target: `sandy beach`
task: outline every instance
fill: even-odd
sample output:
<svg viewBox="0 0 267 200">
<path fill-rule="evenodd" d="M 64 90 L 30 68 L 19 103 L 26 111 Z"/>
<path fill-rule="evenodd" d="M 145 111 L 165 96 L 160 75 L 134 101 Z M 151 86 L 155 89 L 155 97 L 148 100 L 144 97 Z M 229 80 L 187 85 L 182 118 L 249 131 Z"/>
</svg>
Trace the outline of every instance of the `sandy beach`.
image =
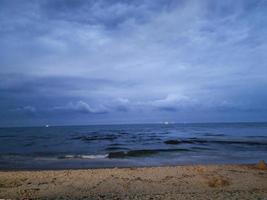
<svg viewBox="0 0 267 200">
<path fill-rule="evenodd" d="M 55 171 L 51 170 L 45 171 L 4 171 L 0 172 L 0 198 L 5 199 L 243 199 L 267 199 L 267 169 L 260 169 L 255 165 L 195 165 L 191 166 L 158 167 L 140 168 L 125 168 L 76 170 L 63 170 Z"/>
</svg>

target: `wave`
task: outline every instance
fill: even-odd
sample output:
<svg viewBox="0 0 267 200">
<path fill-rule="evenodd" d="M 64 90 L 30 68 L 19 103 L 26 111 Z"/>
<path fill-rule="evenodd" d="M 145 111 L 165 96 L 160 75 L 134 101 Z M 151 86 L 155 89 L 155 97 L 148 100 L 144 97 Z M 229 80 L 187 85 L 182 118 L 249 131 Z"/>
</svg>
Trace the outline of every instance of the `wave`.
<svg viewBox="0 0 267 200">
<path fill-rule="evenodd" d="M 267 136 L 245 136 L 248 138 L 267 138 Z"/>
<path fill-rule="evenodd" d="M 67 155 L 53 154 L 45 153 L 39 154 L 41 153 L 35 154 L 28 154 L 10 153 L 3 153 L 5 154 L 0 154 L 0 159 L 14 159 L 12 160 L 23 159 L 34 159 L 39 160 L 39 159 L 43 160 L 66 159 L 93 159 L 103 159 L 108 158 L 108 154 L 99 154 L 95 155 L 91 154 L 77 154 L 79 155 L 73 154 L 65 154 Z M 1 160 L 0 161 L 1 163 Z"/>
<path fill-rule="evenodd" d="M 58 155 L 57 153 L 53 153 L 39 152 L 34 154 L 28 155 L 13 153 L 4 154 L 0 154 L 0 158 L 6 157 L 7 158 L 20 158 L 25 158 L 46 159 L 93 159 L 97 159 L 116 158 L 137 157 L 143 157 L 150 156 L 154 154 L 157 154 L 161 152 L 179 152 L 192 151 L 192 150 L 184 148 L 174 148 L 172 149 L 141 149 L 137 150 L 121 151 L 116 151 L 110 152 L 107 154 L 98 154 L 94 155 L 90 154 L 72 154 Z"/>
<path fill-rule="evenodd" d="M 57 157 L 60 159 L 103 159 L 108 157 L 108 154 L 99 155 L 101 154 L 97 155 L 67 155 Z"/>
<path fill-rule="evenodd" d="M 120 150 L 128 150 L 128 148 L 116 146 L 110 146 L 104 149 L 107 151 L 111 151 Z"/>
<path fill-rule="evenodd" d="M 16 135 L 0 135 L 0 138 L 11 138 L 18 137 Z"/>
<path fill-rule="evenodd" d="M 105 140 L 112 141 L 118 138 L 118 136 L 114 135 L 96 135 L 92 136 L 79 136 L 73 137 L 70 139 L 75 140 L 80 140 L 86 142 L 94 141 L 99 140 Z"/>
<path fill-rule="evenodd" d="M 225 134 L 221 134 L 211 133 L 205 133 L 202 135 L 207 136 L 215 136 L 213 137 L 217 136 L 215 137 L 220 137 L 227 136 Z"/>
<path fill-rule="evenodd" d="M 144 149 L 138 150 L 122 151 L 110 152 L 107 157 L 110 158 L 118 158 L 135 157 L 143 157 L 152 155 L 157 154 L 161 152 L 177 152 L 188 151 L 192 151 L 189 149 L 181 148 L 178 148 L 174 149 Z"/>
<path fill-rule="evenodd" d="M 186 143 L 193 144 L 194 142 L 190 140 L 168 140 L 163 142 L 166 144 L 168 144 L 172 145 Z"/>
<path fill-rule="evenodd" d="M 204 139 L 190 138 L 191 139 L 179 140 L 168 140 L 164 141 L 164 143 L 169 145 L 186 144 L 213 144 L 211 143 L 218 144 L 230 144 L 228 145 L 235 144 L 245 145 L 254 146 L 267 146 L 267 141 L 258 141 L 234 140 L 208 140 Z"/>
</svg>

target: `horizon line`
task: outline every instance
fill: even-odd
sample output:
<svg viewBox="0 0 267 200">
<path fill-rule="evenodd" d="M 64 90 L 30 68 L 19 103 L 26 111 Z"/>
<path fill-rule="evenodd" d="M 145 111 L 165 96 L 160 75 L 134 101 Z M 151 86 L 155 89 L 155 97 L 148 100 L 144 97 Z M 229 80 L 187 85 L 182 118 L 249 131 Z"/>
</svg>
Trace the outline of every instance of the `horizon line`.
<svg viewBox="0 0 267 200">
<path fill-rule="evenodd" d="M 160 125 L 160 124 L 168 126 L 169 125 L 178 124 L 182 125 L 189 124 L 242 124 L 247 123 L 251 124 L 255 123 L 262 124 L 267 123 L 267 121 L 237 121 L 229 122 L 231 121 L 223 122 L 181 122 L 175 122 L 163 121 L 161 122 L 149 122 L 141 123 L 143 122 L 137 123 L 104 123 L 86 124 L 75 124 L 71 125 L 65 124 L 60 125 L 58 124 L 53 125 L 53 124 L 35 125 L 37 126 L 33 125 L 27 126 L 28 125 L 10 126 L 0 126 L 0 128 L 40 128 L 59 127 L 66 127 L 85 126 L 109 126 L 128 125 Z"/>
</svg>

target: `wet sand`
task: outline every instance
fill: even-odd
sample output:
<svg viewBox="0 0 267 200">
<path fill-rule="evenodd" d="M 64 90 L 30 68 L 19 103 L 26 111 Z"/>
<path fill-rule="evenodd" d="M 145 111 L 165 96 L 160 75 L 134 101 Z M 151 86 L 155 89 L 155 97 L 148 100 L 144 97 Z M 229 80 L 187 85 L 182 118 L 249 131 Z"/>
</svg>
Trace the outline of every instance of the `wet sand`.
<svg viewBox="0 0 267 200">
<path fill-rule="evenodd" d="M 136 168 L 125 168 L 76 170 L 44 171 L 0 171 L 0 199 L 93 199 L 167 199 L 229 199 L 267 199 L 267 169 L 260 169 L 255 165 L 192 165 L 190 166 L 160 167 Z"/>
</svg>

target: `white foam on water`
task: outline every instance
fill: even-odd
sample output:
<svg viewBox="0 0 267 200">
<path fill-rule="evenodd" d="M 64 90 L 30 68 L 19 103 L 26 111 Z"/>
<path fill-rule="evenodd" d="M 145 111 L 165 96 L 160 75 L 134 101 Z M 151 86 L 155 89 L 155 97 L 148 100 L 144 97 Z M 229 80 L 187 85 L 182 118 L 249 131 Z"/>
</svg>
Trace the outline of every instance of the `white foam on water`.
<svg viewBox="0 0 267 200">
<path fill-rule="evenodd" d="M 68 159 L 100 159 L 107 158 L 108 154 L 105 154 L 101 155 L 67 155 L 63 156 L 63 158 Z"/>
</svg>

